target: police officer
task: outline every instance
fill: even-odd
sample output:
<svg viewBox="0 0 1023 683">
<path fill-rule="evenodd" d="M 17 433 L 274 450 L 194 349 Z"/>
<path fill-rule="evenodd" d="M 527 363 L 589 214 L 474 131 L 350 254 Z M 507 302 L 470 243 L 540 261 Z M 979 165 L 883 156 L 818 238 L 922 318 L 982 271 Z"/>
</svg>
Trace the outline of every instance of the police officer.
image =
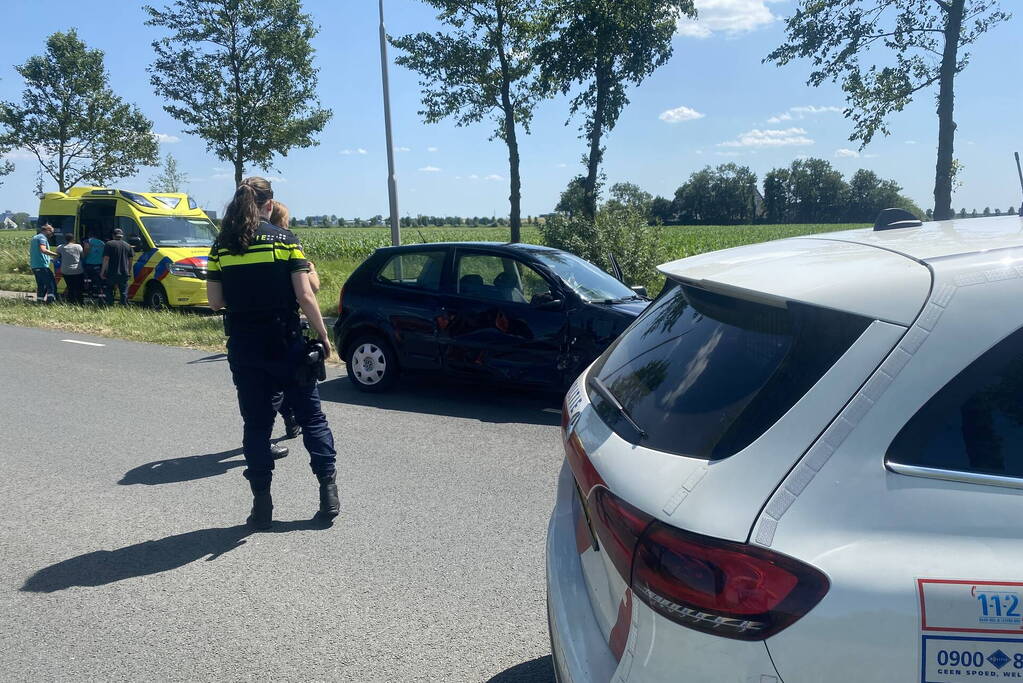
<svg viewBox="0 0 1023 683">
<path fill-rule="evenodd" d="M 219 235 L 211 250 L 208 265 L 207 299 L 214 310 L 226 308 L 228 358 L 243 421 L 243 450 L 247 466 L 245 473 L 253 494 L 253 507 L 247 523 L 259 529 L 270 529 L 273 505 L 270 491 L 274 464 L 270 442 L 275 416 L 275 398 L 282 390 L 301 428 L 311 467 L 319 482 L 320 503 L 317 517 L 328 522 L 339 514 L 340 505 L 335 479 L 335 452 L 333 436 L 321 408 L 316 382 L 306 383 L 296 378 L 296 371 L 308 356 L 298 312 L 300 308 L 318 336 L 328 357 L 330 353 L 329 337 L 309 282 L 309 266 L 297 236 L 268 222 L 274 205 L 272 186 L 266 179 L 254 177 L 243 180 L 226 210 Z"/>
</svg>

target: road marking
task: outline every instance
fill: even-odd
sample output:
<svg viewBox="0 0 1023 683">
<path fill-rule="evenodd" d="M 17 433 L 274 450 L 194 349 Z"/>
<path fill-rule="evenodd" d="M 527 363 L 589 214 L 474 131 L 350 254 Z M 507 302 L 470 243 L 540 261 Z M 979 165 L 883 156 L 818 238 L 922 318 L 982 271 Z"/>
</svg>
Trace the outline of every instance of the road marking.
<svg viewBox="0 0 1023 683">
<path fill-rule="evenodd" d="M 106 344 L 83 341 L 68 339 L 64 339 L 59 341 L 63 342 L 84 345 L 96 347 L 104 347 Z"/>
</svg>

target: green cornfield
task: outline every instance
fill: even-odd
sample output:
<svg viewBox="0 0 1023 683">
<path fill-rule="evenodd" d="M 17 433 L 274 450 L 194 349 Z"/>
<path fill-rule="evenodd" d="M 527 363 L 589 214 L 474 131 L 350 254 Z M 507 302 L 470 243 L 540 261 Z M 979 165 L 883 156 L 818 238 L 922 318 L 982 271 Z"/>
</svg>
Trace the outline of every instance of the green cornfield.
<svg viewBox="0 0 1023 683">
<path fill-rule="evenodd" d="M 391 242 L 389 230 L 385 228 L 298 228 L 297 232 L 310 259 L 316 262 L 324 281 L 320 299 L 326 310 L 336 304 L 337 293 L 350 272 L 377 248 L 389 246 Z M 676 259 L 725 248 L 795 236 L 855 228 L 864 226 L 843 224 L 797 224 L 791 225 L 691 226 L 668 226 L 663 229 L 669 258 Z M 0 289 L 34 291 L 34 280 L 27 264 L 28 241 L 32 231 L 0 231 Z M 509 236 L 508 228 L 491 228 L 444 227 L 438 228 L 407 228 L 402 231 L 403 244 L 427 242 L 475 241 L 506 242 Z M 540 243 L 540 237 L 536 228 L 524 227 L 523 240 L 529 243 Z"/>
</svg>

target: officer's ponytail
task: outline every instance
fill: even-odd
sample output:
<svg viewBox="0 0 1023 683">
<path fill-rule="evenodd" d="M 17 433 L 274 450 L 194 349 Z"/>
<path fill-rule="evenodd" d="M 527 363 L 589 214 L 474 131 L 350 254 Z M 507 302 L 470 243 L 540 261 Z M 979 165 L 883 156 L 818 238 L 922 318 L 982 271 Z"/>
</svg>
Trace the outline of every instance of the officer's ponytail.
<svg viewBox="0 0 1023 683">
<path fill-rule="evenodd" d="M 252 177 L 244 180 L 238 187 L 232 200 L 226 208 L 218 241 L 219 245 L 234 254 L 240 254 L 246 252 L 258 227 L 263 220 L 260 209 L 274 197 L 270 181 L 260 177 Z"/>
</svg>

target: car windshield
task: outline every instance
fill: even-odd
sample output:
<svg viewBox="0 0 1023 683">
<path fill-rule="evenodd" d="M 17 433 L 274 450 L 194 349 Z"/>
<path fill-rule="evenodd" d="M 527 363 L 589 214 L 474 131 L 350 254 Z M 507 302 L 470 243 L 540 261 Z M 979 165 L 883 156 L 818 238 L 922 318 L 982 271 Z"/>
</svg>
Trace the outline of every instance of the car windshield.
<svg viewBox="0 0 1023 683">
<path fill-rule="evenodd" d="M 146 229 L 156 246 L 210 247 L 217 235 L 217 230 L 213 223 L 205 218 L 173 216 L 161 216 L 157 217 L 143 217 L 142 221 Z"/>
<path fill-rule="evenodd" d="M 618 301 L 637 298 L 635 292 L 607 273 L 590 263 L 569 253 L 557 251 L 536 251 L 531 254 L 551 269 L 582 298 L 589 302 Z"/>
</svg>

